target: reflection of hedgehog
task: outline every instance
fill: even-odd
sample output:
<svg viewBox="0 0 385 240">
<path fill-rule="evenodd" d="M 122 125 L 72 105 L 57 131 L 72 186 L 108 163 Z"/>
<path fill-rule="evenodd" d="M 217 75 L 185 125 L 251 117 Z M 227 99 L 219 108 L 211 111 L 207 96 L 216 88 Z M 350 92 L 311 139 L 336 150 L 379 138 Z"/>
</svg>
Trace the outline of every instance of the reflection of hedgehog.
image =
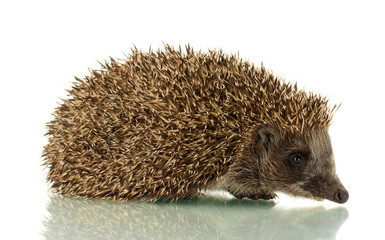
<svg viewBox="0 0 385 240">
<path fill-rule="evenodd" d="M 165 51 L 143 53 L 135 49 L 127 59 L 120 62 L 113 60 L 103 65 L 103 70 L 91 72 L 91 76 L 77 80 L 68 97 L 54 113 L 55 118 L 48 125 L 49 142 L 44 149 L 44 165 L 49 168 L 48 179 L 55 191 L 63 194 L 111 199 L 127 199 L 155 200 L 161 197 L 177 200 L 194 198 L 202 189 L 225 189 L 238 198 L 269 199 L 275 196 L 274 191 L 281 191 L 292 195 L 320 199 L 324 198 L 341 203 L 348 201 L 348 193 L 340 182 L 336 174 L 330 141 L 327 133 L 335 107 L 329 109 L 326 99 L 316 95 L 308 94 L 292 85 L 284 83 L 262 67 L 258 68 L 234 56 L 229 56 L 217 51 L 207 53 L 195 52 L 187 46 L 186 53 L 167 46 Z"/>
<path fill-rule="evenodd" d="M 342 207 L 332 208 L 327 210 L 322 206 L 318 206 L 294 208 L 285 208 L 278 206 L 272 207 L 274 203 L 256 202 L 248 199 L 240 201 L 234 200 L 221 201 L 203 198 L 196 201 L 181 201 L 171 204 L 167 201 L 155 204 L 145 203 L 132 203 L 113 201 L 103 201 L 88 199 L 78 199 L 56 196 L 50 199 L 47 208 L 47 217 L 43 222 L 44 230 L 42 234 L 45 240 L 84 239 L 180 239 L 288 239 L 305 240 L 318 239 L 334 239 L 340 227 L 348 217 L 348 211 Z"/>
</svg>

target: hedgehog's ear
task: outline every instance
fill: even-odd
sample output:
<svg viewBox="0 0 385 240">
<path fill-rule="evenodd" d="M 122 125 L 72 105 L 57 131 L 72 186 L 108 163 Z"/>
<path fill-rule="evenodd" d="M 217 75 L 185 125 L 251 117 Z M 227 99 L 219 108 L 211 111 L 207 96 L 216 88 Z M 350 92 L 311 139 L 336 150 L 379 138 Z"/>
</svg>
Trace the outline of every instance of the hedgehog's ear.
<svg viewBox="0 0 385 240">
<path fill-rule="evenodd" d="M 276 134 L 273 128 L 269 126 L 264 126 L 258 130 L 258 135 L 260 139 L 259 144 L 260 146 L 265 148 L 265 149 L 267 152 L 272 142 L 276 140 Z"/>
</svg>

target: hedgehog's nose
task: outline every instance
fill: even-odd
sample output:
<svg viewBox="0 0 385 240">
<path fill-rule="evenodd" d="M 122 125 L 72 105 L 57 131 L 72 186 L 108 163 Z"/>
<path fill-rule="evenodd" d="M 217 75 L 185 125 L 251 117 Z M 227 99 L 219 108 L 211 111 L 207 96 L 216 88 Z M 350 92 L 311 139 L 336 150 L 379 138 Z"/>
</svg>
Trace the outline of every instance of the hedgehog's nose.
<svg viewBox="0 0 385 240">
<path fill-rule="evenodd" d="M 343 188 L 339 188 L 334 194 L 334 201 L 338 203 L 343 203 L 347 202 L 347 201 L 349 198 L 349 194 L 347 190 Z"/>
</svg>

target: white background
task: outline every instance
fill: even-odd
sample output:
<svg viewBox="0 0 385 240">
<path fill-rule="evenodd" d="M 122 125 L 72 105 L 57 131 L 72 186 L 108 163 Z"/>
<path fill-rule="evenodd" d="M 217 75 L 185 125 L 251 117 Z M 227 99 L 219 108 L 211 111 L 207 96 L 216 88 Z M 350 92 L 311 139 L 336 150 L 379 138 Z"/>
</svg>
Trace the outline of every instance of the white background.
<svg viewBox="0 0 385 240">
<path fill-rule="evenodd" d="M 154 1 L 19 1 L 1 1 L 0 6 L 0 160 L 0 208 L 1 226 L 0 239 L 39 239 L 49 195 L 45 181 L 45 171 L 40 167 L 42 147 L 46 142 L 44 124 L 51 119 L 51 115 L 60 97 L 64 98 L 75 76 L 82 77 L 88 74 L 88 68 L 98 68 L 98 62 L 111 57 L 123 58 L 133 45 L 143 49 L 162 47 L 163 42 L 177 46 L 189 43 L 196 49 L 221 48 L 226 52 L 236 53 L 258 65 L 263 61 L 264 65 L 288 81 L 296 82 L 307 90 L 321 93 L 329 97 L 332 103 L 342 102 L 330 130 L 339 177 L 350 192 L 350 201 L 344 205 L 350 214 L 338 233 L 336 239 L 385 239 L 383 230 L 385 161 L 384 152 L 384 126 L 385 10 L 383 1 Z M 319 204 L 329 206 L 336 206 L 326 201 Z M 301 200 L 287 201 L 297 205 Z"/>
</svg>

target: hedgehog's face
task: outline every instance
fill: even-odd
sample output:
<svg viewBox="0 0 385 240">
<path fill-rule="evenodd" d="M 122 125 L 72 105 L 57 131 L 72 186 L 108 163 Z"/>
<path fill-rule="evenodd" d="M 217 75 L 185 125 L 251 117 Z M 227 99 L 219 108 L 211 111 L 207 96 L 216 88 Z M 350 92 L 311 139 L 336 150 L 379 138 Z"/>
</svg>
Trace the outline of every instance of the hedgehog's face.
<svg viewBox="0 0 385 240">
<path fill-rule="evenodd" d="M 345 203 L 348 199 L 348 192 L 341 183 L 336 173 L 334 159 L 330 140 L 327 131 L 313 131 L 306 134 L 285 134 L 285 138 L 277 136 L 268 144 L 265 162 L 269 163 L 265 165 L 266 180 L 272 184 L 274 189 L 296 196 L 311 198 L 318 200 L 327 199 L 339 203 Z"/>
</svg>

